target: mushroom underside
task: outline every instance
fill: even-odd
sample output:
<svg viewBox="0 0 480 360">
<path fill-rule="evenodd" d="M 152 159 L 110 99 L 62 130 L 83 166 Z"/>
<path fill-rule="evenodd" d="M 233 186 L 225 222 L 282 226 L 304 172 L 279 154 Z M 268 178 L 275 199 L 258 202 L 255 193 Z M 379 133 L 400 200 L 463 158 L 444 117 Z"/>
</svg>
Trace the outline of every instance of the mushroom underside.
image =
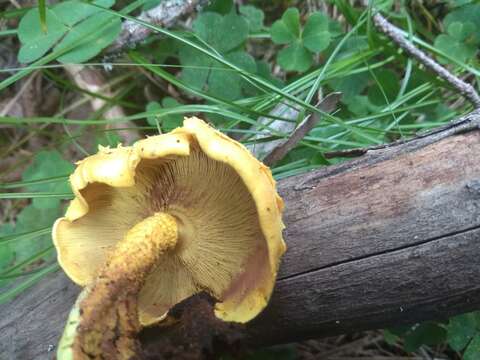
<svg viewBox="0 0 480 360">
<path fill-rule="evenodd" d="M 56 237 L 60 263 L 72 279 L 82 285 L 91 283 L 115 246 L 134 225 L 155 213 L 162 212 L 172 215 L 177 221 L 179 234 L 177 246 L 162 256 L 156 267 L 148 276 L 139 296 L 139 314 L 141 323 L 148 325 L 161 319 L 170 308 L 181 301 L 204 290 L 224 304 L 217 316 L 228 318 L 240 302 L 252 312 L 249 317 L 255 316 L 263 307 L 258 302 L 267 303 L 262 294 L 269 293 L 268 282 L 263 283 L 272 273 L 270 266 L 266 241 L 259 222 L 256 205 L 249 191 L 236 171 L 229 165 L 209 158 L 198 148 L 192 147 L 189 156 L 173 156 L 152 160 L 142 159 L 135 170 L 135 186 L 118 188 L 99 183 L 90 184 L 81 192 L 89 206 L 88 214 L 71 222 L 65 219 L 58 224 Z M 258 298 L 251 296 L 258 293 Z"/>
</svg>

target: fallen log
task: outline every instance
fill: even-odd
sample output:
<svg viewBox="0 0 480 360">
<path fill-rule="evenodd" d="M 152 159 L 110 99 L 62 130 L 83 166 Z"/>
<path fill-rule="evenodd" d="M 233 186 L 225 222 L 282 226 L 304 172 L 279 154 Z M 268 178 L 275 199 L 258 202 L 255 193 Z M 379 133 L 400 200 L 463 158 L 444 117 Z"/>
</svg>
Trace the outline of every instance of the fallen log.
<svg viewBox="0 0 480 360">
<path fill-rule="evenodd" d="M 244 329 L 251 344 L 260 345 L 280 343 L 369 329 L 389 327 L 432 319 L 439 319 L 480 308 L 480 187 L 480 133 L 477 129 L 480 122 L 480 112 L 474 112 L 446 127 L 415 139 L 362 151 L 364 155 L 356 160 L 280 181 L 279 190 L 286 203 L 285 219 L 286 227 L 285 234 L 288 250 L 284 257 L 274 293 L 267 309 Z M 52 357 L 68 312 L 80 290 L 60 272 L 56 272 L 0 309 L 0 359 L 43 359 Z"/>
</svg>

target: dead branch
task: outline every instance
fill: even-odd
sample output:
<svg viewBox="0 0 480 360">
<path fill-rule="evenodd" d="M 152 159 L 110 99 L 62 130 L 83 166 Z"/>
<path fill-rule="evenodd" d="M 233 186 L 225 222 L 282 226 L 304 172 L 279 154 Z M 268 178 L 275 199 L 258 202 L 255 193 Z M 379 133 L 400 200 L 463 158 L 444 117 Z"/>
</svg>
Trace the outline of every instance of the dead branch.
<svg viewBox="0 0 480 360">
<path fill-rule="evenodd" d="M 304 138 L 317 124 L 321 118 L 315 113 L 308 116 L 300 123 L 286 140 L 274 148 L 263 160 L 266 165 L 271 166 L 278 162 Z M 331 93 L 315 106 L 324 112 L 329 113 L 334 110 L 340 98 L 340 93 Z"/>
<path fill-rule="evenodd" d="M 424 320 L 443 319 L 452 315 L 480 308 L 480 269 L 478 265 L 480 230 L 480 165 L 477 154 L 480 150 L 479 112 L 474 112 L 445 127 L 411 140 L 370 151 L 355 160 L 279 181 L 279 191 L 286 204 L 284 218 L 286 229 L 284 236 L 289 248 L 283 260 L 274 293 L 267 309 L 242 331 L 247 343 L 257 345 L 279 343 L 369 329 L 410 324 Z M 69 310 L 80 289 L 58 271 L 9 303 L 0 307 L 0 359 L 44 359 L 53 354 Z M 156 337 L 170 336 L 159 328 L 159 333 L 148 340 L 145 346 L 154 346 Z"/>
<path fill-rule="evenodd" d="M 480 107 L 480 97 L 473 86 L 465 82 L 450 72 L 444 67 L 439 64 L 425 53 L 416 47 L 404 37 L 401 30 L 392 24 L 378 12 L 373 15 L 373 21 L 377 28 L 385 34 L 408 54 L 417 60 L 450 84 L 470 101 L 476 109 Z"/>
<path fill-rule="evenodd" d="M 172 27 L 180 18 L 197 10 L 208 2 L 204 0 L 164 0 L 157 6 L 140 14 L 137 19 L 150 23 L 150 24 L 166 28 Z M 112 54 L 124 48 L 131 48 L 136 44 L 146 39 L 147 36 L 151 34 L 152 30 L 134 21 L 128 20 L 122 23 L 122 29 L 121 33 L 114 43 L 107 49 L 106 54 Z"/>
</svg>

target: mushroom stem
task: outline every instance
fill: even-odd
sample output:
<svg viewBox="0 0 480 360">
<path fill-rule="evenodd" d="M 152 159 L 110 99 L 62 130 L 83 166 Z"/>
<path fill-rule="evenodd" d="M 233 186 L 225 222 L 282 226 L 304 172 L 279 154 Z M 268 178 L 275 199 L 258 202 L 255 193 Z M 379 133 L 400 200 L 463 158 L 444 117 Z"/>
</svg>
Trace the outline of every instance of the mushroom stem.
<svg viewBox="0 0 480 360">
<path fill-rule="evenodd" d="M 57 353 L 57 359 L 88 359 L 97 358 L 130 359 L 134 358 L 138 352 L 138 344 L 135 336 L 141 328 L 138 318 L 137 303 L 138 294 L 143 286 L 146 278 L 155 267 L 164 253 L 174 248 L 177 242 L 178 234 L 177 222 L 173 216 L 165 213 L 157 213 L 140 222 L 128 231 L 124 239 L 118 243 L 105 264 L 95 282 L 86 288 L 80 295 L 69 316 Z"/>
</svg>

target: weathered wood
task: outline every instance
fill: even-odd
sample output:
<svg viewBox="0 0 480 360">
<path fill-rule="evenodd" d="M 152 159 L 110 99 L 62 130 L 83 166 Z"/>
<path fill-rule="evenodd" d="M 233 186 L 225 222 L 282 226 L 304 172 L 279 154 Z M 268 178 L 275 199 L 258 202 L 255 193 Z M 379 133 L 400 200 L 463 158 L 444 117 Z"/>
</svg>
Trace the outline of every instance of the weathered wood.
<svg viewBox="0 0 480 360">
<path fill-rule="evenodd" d="M 453 126 L 415 140 L 369 151 L 360 159 L 281 181 L 278 188 L 286 203 L 285 222 L 287 226 L 284 236 L 289 247 L 282 264 L 278 282 L 269 306 L 260 316 L 248 325 L 247 330 L 253 343 L 268 344 L 401 324 L 440 318 L 480 307 L 480 198 L 480 133 L 473 128 L 479 120 L 479 114 L 472 114 Z M 20 296 L 15 301 L 0 308 L 0 359 L 44 359 L 49 357 L 48 352 L 57 342 L 67 314 L 79 290 L 59 271 Z"/>
</svg>

